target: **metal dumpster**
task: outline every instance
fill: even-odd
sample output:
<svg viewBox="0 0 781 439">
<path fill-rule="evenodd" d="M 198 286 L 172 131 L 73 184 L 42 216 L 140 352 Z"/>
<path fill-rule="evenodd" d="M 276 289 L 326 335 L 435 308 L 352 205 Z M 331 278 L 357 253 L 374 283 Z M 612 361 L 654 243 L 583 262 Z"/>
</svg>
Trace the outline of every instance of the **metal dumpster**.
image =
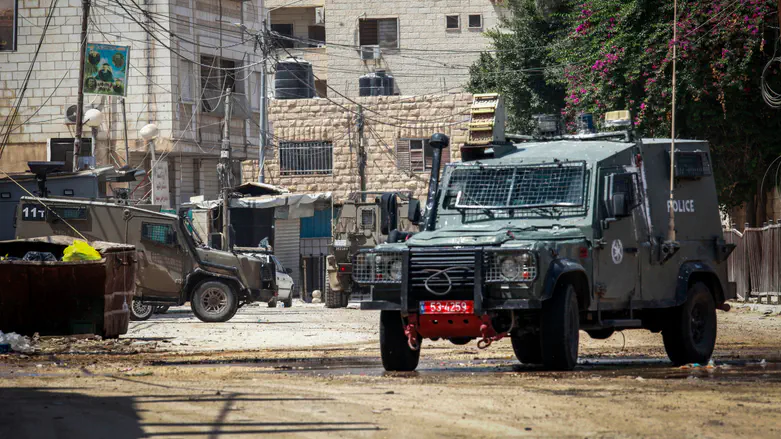
<svg viewBox="0 0 781 439">
<path fill-rule="evenodd" d="M 65 262 L 38 262 L 15 260 L 0 260 L 0 331 L 30 335 L 36 332 L 43 335 L 97 334 L 111 339 L 128 331 L 129 311 L 135 291 L 136 254 L 134 246 L 96 241 L 89 243 L 103 256 L 102 260 Z M 72 237 L 57 236 L 0 242 L 0 256 L 22 258 L 28 251 L 49 252 L 61 260 L 64 249 L 74 241 Z"/>
</svg>

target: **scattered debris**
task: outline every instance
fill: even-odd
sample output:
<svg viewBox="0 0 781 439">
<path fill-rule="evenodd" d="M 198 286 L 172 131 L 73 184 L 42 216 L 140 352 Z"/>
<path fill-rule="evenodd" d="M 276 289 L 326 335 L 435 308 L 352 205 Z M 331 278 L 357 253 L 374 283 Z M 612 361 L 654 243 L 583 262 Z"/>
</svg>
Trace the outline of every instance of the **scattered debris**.
<svg viewBox="0 0 781 439">
<path fill-rule="evenodd" d="M 12 351 L 28 354 L 34 352 L 35 350 L 31 344 L 29 338 L 15 333 L 11 333 L 5 334 L 0 330 L 0 353 Z"/>
</svg>

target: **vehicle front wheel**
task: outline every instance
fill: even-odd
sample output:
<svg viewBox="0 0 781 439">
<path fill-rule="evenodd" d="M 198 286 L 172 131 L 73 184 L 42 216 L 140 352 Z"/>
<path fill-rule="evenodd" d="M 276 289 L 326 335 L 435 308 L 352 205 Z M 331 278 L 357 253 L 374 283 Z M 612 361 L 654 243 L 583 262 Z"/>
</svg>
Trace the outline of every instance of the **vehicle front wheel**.
<svg viewBox="0 0 781 439">
<path fill-rule="evenodd" d="M 511 343 L 517 359 L 524 364 L 542 364 L 542 353 L 541 340 L 539 334 L 528 332 L 519 335 L 513 334 L 511 336 Z"/>
<path fill-rule="evenodd" d="M 409 347 L 407 337 L 404 332 L 403 322 L 399 311 L 381 311 L 380 320 L 380 341 L 381 355 L 383 366 L 386 371 L 414 371 L 418 365 L 420 354 L 420 349 L 414 350 Z M 419 348 L 422 343 L 419 335 L 417 341 Z"/>
<path fill-rule="evenodd" d="M 238 298 L 236 293 L 231 286 L 221 281 L 210 280 L 202 282 L 196 289 L 192 296 L 191 305 L 193 311 L 197 318 L 205 322 L 224 322 L 229 320 L 236 314 L 238 307 Z"/>
<path fill-rule="evenodd" d="M 338 308 L 346 306 L 346 304 L 343 304 L 343 300 L 342 297 L 344 293 L 336 291 L 334 291 L 329 288 L 327 288 L 325 292 L 325 300 L 324 300 L 326 308 Z"/>
<path fill-rule="evenodd" d="M 664 346 L 670 360 L 677 366 L 690 363 L 705 363 L 711 358 L 715 345 L 717 330 L 717 319 L 714 299 L 709 288 L 703 283 L 697 282 L 688 290 L 686 303 L 672 310 L 668 326 L 662 331 Z"/>
<path fill-rule="evenodd" d="M 290 297 L 286 300 L 282 301 L 282 302 L 284 305 L 284 307 L 288 308 L 292 307 L 292 293 Z"/>
<path fill-rule="evenodd" d="M 572 370 L 577 363 L 579 343 L 579 312 L 576 291 L 574 285 L 565 283 L 558 285 L 552 298 L 543 302 L 541 333 L 542 341 L 542 363 L 547 369 L 556 370 Z"/>
<path fill-rule="evenodd" d="M 143 321 L 147 320 L 151 317 L 155 310 L 155 306 L 143 303 L 139 300 L 133 299 L 130 309 L 130 320 L 135 321 Z"/>
</svg>

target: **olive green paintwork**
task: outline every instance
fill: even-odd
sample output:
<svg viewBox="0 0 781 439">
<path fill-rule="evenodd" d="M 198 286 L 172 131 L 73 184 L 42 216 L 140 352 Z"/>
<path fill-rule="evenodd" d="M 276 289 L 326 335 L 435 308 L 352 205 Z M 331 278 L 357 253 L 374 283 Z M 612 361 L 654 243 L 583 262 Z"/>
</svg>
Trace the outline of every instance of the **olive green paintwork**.
<svg viewBox="0 0 781 439">
<path fill-rule="evenodd" d="M 536 256 L 538 274 L 531 288 L 515 294 L 512 298 L 545 300 L 551 295 L 559 275 L 569 272 L 579 272 L 586 276 L 588 290 L 579 295 L 581 309 L 602 311 L 670 307 L 684 302 L 688 281 L 693 275 L 706 279 L 719 305 L 734 296 L 734 290 L 728 286 L 725 259 L 731 249 L 724 244 L 713 174 L 694 178 L 675 177 L 676 223 L 678 251 L 666 261 L 661 254 L 667 230 L 669 189 L 669 139 L 647 139 L 632 143 L 600 140 L 566 140 L 525 143 L 497 148 L 494 159 L 448 164 L 441 178 L 435 231 L 420 232 L 404 243 L 381 244 L 376 249 L 403 250 L 425 247 L 441 249 L 445 258 L 447 249 L 478 247 L 518 248 L 532 251 Z M 555 162 L 585 161 L 587 173 L 586 209 L 582 215 L 568 217 L 545 213 L 530 217 L 493 219 L 474 210 L 468 217 L 444 205 L 443 196 L 453 170 L 459 167 L 478 167 L 482 165 L 521 165 L 550 164 Z M 607 175 L 629 173 L 636 179 L 639 202 L 626 217 L 610 218 L 604 197 Z M 676 150 L 683 152 L 703 152 L 710 165 L 710 156 L 707 141 L 676 140 Z M 410 303 L 410 310 L 417 309 L 417 303 Z"/>
<path fill-rule="evenodd" d="M 348 201 L 334 205 L 335 214 L 333 220 L 332 235 L 333 239 L 329 248 L 331 253 L 327 259 L 327 269 L 329 277 L 329 288 L 334 291 L 351 291 L 350 273 L 341 274 L 339 270 L 339 264 L 351 264 L 353 255 L 362 249 L 370 249 L 386 241 L 388 235 L 383 235 L 381 231 L 381 210 L 375 196 L 369 196 L 366 201 Z M 416 231 L 417 227 L 411 224 L 408 218 L 408 209 L 409 203 L 405 201 L 399 201 L 397 206 L 398 229 L 402 231 Z M 371 221 L 363 226 L 361 221 L 364 215 L 371 216 Z"/>
<path fill-rule="evenodd" d="M 35 199 L 23 197 L 17 209 L 16 222 L 16 238 L 28 238 L 57 235 L 78 236 L 71 226 L 90 241 L 94 240 L 132 244 L 137 248 L 138 266 L 136 281 L 138 297 L 145 301 L 182 304 L 188 300 L 195 286 L 205 278 L 218 278 L 226 280 L 234 286 L 242 303 L 257 300 L 270 300 L 274 294 L 273 268 L 268 267 L 268 263 L 250 256 L 216 250 L 197 245 L 194 238 L 176 215 L 160 212 L 153 206 L 131 206 L 104 202 L 70 199 L 44 199 L 45 204 L 51 209 L 81 208 L 87 210 L 83 219 L 69 219 L 67 225 L 49 213 L 45 221 L 26 221 L 22 214 L 22 205 L 39 204 Z M 166 227 L 173 232 L 171 242 L 167 244 L 152 241 L 142 236 L 142 224 L 152 224 Z"/>
</svg>

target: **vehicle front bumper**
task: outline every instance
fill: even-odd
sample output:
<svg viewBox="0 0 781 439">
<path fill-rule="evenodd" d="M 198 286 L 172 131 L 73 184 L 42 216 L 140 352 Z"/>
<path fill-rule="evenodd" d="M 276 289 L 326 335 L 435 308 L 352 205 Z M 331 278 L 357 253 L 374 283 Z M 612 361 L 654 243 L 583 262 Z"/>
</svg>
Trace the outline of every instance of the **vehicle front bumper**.
<svg viewBox="0 0 781 439">
<path fill-rule="evenodd" d="M 450 297 L 446 295 L 441 297 L 421 296 L 419 284 L 416 289 L 411 278 L 412 267 L 410 250 L 402 253 L 402 275 L 401 282 L 393 285 L 372 286 L 366 285 L 360 286 L 366 292 L 371 291 L 370 300 L 360 302 L 361 310 L 387 310 L 402 311 L 402 314 L 413 314 L 420 312 L 420 302 L 428 300 L 472 300 L 474 304 L 474 310 L 476 314 L 481 314 L 487 311 L 502 310 L 526 310 L 542 308 L 542 302 L 540 298 L 539 277 L 527 283 L 524 294 L 519 297 L 506 293 L 502 298 L 500 294 L 489 294 L 489 288 L 497 289 L 503 284 L 493 282 L 489 284 L 485 281 L 486 267 L 486 250 L 478 247 L 471 251 L 474 256 L 473 284 L 466 290 L 462 289 L 457 297 Z M 441 253 L 446 265 L 449 254 L 448 249 L 441 249 Z M 375 286 L 383 289 L 383 294 L 376 294 Z M 463 256 L 465 251 L 461 248 L 460 252 Z"/>
</svg>

